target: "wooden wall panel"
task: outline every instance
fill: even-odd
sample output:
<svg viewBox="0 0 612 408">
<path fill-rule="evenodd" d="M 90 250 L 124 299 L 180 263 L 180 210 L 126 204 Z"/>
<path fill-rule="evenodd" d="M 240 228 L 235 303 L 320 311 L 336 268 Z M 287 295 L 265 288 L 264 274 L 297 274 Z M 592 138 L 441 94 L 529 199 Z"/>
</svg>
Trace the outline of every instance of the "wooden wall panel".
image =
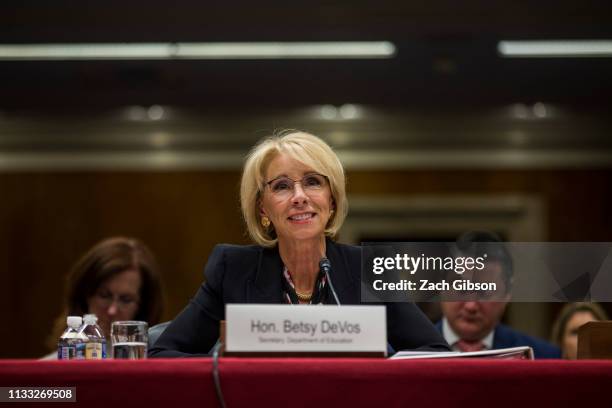
<svg viewBox="0 0 612 408">
<path fill-rule="evenodd" d="M 196 171 L 190 172 L 101 172 L 67 173 L 0 173 L 0 316 L 8 333 L 22 332 L 18 337 L 6 334 L 0 338 L 0 358 L 36 357 L 45 354 L 44 341 L 62 305 L 64 276 L 78 256 L 100 239 L 115 235 L 128 235 L 140 238 L 156 253 L 162 268 L 167 300 L 164 319 L 172 318 L 195 292 L 202 280 L 202 270 L 211 249 L 218 242 L 247 243 L 239 210 L 238 195 L 239 171 Z M 541 194 L 547 206 L 549 239 L 563 241 L 612 241 L 612 192 L 612 170 L 577 170 L 573 171 L 397 171 L 349 172 L 349 193 L 363 195 L 498 193 L 526 193 Z"/>
</svg>

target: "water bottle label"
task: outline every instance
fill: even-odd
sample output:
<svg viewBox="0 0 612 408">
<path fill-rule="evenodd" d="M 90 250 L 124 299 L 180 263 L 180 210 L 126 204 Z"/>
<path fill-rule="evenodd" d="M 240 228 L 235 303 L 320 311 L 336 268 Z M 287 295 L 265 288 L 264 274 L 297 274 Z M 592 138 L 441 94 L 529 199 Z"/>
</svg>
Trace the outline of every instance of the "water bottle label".
<svg viewBox="0 0 612 408">
<path fill-rule="evenodd" d="M 58 359 L 65 360 L 74 359 L 76 355 L 76 350 L 74 346 L 63 346 L 59 348 L 58 353 Z"/>
<path fill-rule="evenodd" d="M 86 357 L 86 343 L 80 343 L 76 345 L 75 350 L 75 358 L 78 359 L 85 359 Z"/>
<path fill-rule="evenodd" d="M 104 359 L 102 343 L 92 342 L 90 342 L 86 344 L 85 354 L 85 358 L 88 359 Z"/>
</svg>

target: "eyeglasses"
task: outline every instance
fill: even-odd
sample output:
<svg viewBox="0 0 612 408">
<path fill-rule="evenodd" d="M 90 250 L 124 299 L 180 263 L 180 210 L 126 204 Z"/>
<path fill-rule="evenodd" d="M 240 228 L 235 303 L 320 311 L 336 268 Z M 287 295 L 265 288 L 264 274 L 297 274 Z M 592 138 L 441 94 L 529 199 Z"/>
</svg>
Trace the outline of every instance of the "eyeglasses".
<svg viewBox="0 0 612 408">
<path fill-rule="evenodd" d="M 103 290 L 95 293 L 94 297 L 99 304 L 103 307 L 109 307 L 111 304 L 116 303 L 118 308 L 123 309 L 127 309 L 139 305 L 139 299 L 131 295 L 123 294 L 125 295 L 115 295 L 109 291 Z"/>
<path fill-rule="evenodd" d="M 305 175 L 301 180 L 294 180 L 285 176 L 279 177 L 265 183 L 270 189 L 272 193 L 275 196 L 279 198 L 287 198 L 293 195 L 295 190 L 295 184 L 300 183 L 304 191 L 308 194 L 321 192 L 328 184 L 328 180 L 326 176 L 316 173 L 312 173 Z"/>
</svg>

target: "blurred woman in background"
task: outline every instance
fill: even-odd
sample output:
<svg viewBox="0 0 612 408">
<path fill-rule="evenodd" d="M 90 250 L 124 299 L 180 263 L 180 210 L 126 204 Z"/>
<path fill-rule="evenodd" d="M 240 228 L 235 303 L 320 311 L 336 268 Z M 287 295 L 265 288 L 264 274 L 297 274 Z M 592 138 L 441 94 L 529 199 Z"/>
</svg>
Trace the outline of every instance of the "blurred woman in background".
<svg viewBox="0 0 612 408">
<path fill-rule="evenodd" d="M 566 304 L 561 310 L 553 327 L 552 341 L 560 347 L 562 351 L 562 358 L 573 360 L 577 358 L 577 339 L 578 329 L 583 325 L 591 321 L 595 321 L 608 320 L 607 314 L 602 307 L 595 303 L 578 302 Z"/>
<path fill-rule="evenodd" d="M 113 237 L 102 241 L 95 245 L 78 260 L 67 277 L 65 305 L 62 313 L 55 322 L 52 333 L 47 343 L 50 349 L 55 349 L 59 338 L 66 326 L 66 317 L 71 315 L 80 316 L 91 313 L 98 317 L 98 322 L 108 340 L 112 321 L 139 320 L 148 322 L 150 327 L 159 322 L 163 307 L 163 298 L 158 267 L 152 253 L 143 243 L 136 239 L 123 237 Z M 47 357 L 52 358 L 53 352 Z"/>
</svg>

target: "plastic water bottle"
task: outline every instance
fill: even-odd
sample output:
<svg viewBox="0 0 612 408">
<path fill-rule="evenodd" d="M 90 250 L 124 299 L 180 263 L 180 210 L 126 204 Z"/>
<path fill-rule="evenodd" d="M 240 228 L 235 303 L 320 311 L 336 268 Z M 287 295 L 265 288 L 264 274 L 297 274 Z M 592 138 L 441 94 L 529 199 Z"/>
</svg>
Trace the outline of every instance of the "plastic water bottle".
<svg viewBox="0 0 612 408">
<path fill-rule="evenodd" d="M 78 332 L 79 334 L 84 336 L 85 340 L 81 343 L 77 345 L 77 359 L 106 359 L 106 340 L 101 329 L 97 324 L 97 316 L 94 314 L 86 314 L 83 318 L 83 323 Z"/>
<path fill-rule="evenodd" d="M 76 353 L 77 345 L 83 341 L 84 337 L 79 334 L 79 329 L 82 324 L 82 318 L 79 316 L 68 316 L 66 320 L 68 326 L 61 336 L 58 342 L 58 360 L 68 360 L 76 358 Z"/>
</svg>

